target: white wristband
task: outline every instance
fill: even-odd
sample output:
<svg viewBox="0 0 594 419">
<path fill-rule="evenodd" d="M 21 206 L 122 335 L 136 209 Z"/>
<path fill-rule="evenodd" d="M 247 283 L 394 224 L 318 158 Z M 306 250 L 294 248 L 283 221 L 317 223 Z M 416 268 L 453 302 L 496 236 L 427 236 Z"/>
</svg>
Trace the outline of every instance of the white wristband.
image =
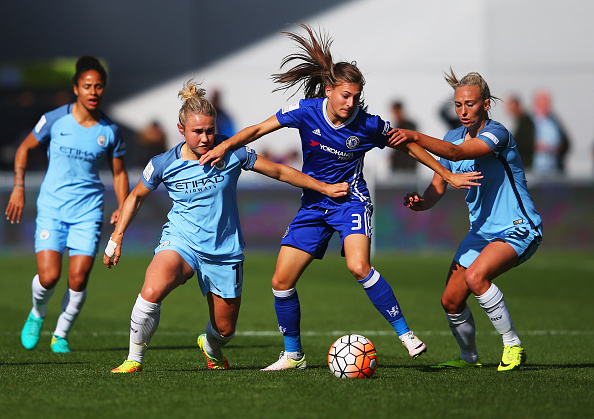
<svg viewBox="0 0 594 419">
<path fill-rule="evenodd" d="M 105 252 L 106 255 L 111 258 L 114 254 L 115 249 L 117 245 L 118 244 L 110 239 L 112 238 L 110 238 L 106 247 Z"/>
</svg>

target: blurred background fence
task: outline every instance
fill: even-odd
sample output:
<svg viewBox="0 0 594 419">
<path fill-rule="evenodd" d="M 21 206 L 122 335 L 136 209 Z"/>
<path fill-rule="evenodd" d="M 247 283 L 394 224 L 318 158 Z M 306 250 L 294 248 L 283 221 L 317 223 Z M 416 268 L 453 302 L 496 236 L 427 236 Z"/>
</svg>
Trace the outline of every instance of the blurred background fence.
<svg viewBox="0 0 594 419">
<path fill-rule="evenodd" d="M 404 194 L 415 190 L 422 193 L 427 183 L 406 182 L 397 184 L 376 184 L 373 195 L 374 203 L 374 250 L 379 253 L 408 251 L 417 252 L 453 252 L 468 229 L 468 213 L 464 199 L 464 192 L 450 189 L 443 199 L 431 210 L 423 212 L 413 212 L 402 205 Z M 594 218 L 592 214 L 592 203 L 594 195 L 594 182 L 535 183 L 529 187 L 537 208 L 543 218 L 544 238 L 542 249 L 555 250 L 594 250 Z M 276 182 L 251 178 L 252 173 L 246 173 L 239 181 L 238 198 L 242 227 L 247 247 L 251 251 L 277 251 L 282 236 L 300 205 L 300 190 Z M 151 253 L 156 245 L 171 202 L 162 186 L 148 197 L 125 236 L 125 251 L 133 253 Z M 28 180 L 26 209 L 20 224 L 0 223 L 0 250 L 4 254 L 33 252 L 33 239 L 35 228 L 36 204 L 40 176 L 30 176 Z M 108 183 L 106 194 L 105 219 L 108 224 L 109 215 L 117 206 L 111 187 Z M 0 202 L 7 203 L 11 188 L 6 180 L 0 191 Z M 104 249 L 113 227 L 105 223 L 100 252 Z M 337 234 L 332 241 L 331 248 L 337 250 L 339 243 Z M 138 174 L 131 173 L 131 185 L 137 182 Z M 103 179 L 109 179 L 109 173 L 104 173 Z"/>
</svg>

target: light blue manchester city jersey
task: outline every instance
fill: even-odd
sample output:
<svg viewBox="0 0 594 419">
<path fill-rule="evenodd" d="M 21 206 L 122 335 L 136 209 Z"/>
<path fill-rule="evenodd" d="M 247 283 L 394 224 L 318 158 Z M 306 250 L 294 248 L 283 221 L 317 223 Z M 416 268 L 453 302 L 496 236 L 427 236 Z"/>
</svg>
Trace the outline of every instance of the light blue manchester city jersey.
<svg viewBox="0 0 594 419">
<path fill-rule="evenodd" d="M 524 169 L 515 141 L 510 132 L 501 124 L 492 120 L 487 120 L 484 128 L 479 132 L 478 137 L 488 145 L 495 154 L 479 159 L 452 162 L 442 158 L 438 161 L 453 173 L 462 173 L 474 171 L 480 171 L 484 177 L 480 180 L 481 186 L 473 186 L 467 191 L 466 200 L 469 210 L 469 217 L 472 231 L 478 234 L 490 234 L 499 232 L 513 226 L 522 225 L 533 228 L 541 224 L 541 219 L 528 192 Z M 467 132 L 466 128 L 462 127 L 447 132 L 444 140 L 458 145 L 462 143 Z"/>
<path fill-rule="evenodd" d="M 379 117 L 369 114 L 357 107 L 349 119 L 339 126 L 335 126 L 329 119 L 326 112 L 327 99 L 303 99 L 280 110 L 276 115 L 279 122 L 282 126 L 297 128 L 302 142 L 303 162 L 302 171 L 318 180 L 328 183 L 348 182 L 352 191 L 347 197 L 331 198 L 313 190 L 303 189 L 302 203 L 304 207 L 313 206 L 328 208 L 334 208 L 349 200 L 364 202 L 370 202 L 369 192 L 363 176 L 363 166 L 365 153 L 375 147 L 381 148 L 385 147 L 390 124 Z"/>
<path fill-rule="evenodd" d="M 181 149 L 183 142 L 172 149 L 151 159 L 144 170 L 141 179 L 144 185 L 151 190 L 155 190 L 162 182 L 173 202 L 172 208 L 168 214 L 168 221 L 162 229 L 170 229 L 177 235 L 182 237 L 199 250 L 201 256 L 207 258 L 233 257 L 242 253 L 244 242 L 241 230 L 236 197 L 236 185 L 242 169 L 251 170 L 258 156 L 246 146 L 229 152 L 214 167 L 209 164 L 200 165 L 198 161 L 190 161 L 181 159 Z M 226 138 L 216 135 L 215 144 Z"/>
<path fill-rule="evenodd" d="M 104 186 L 100 180 L 99 171 L 102 163 L 108 158 L 124 156 L 126 149 L 119 130 L 113 121 L 103 114 L 101 120 L 92 127 L 86 128 L 80 125 L 72 116 L 72 104 L 68 104 L 49 112 L 42 116 L 33 131 L 35 138 L 42 144 L 48 144 L 47 153 L 49 162 L 47 171 L 41 187 L 37 202 L 38 215 L 58 219 L 68 223 L 93 220 L 101 222 L 103 215 L 103 202 Z"/>
</svg>

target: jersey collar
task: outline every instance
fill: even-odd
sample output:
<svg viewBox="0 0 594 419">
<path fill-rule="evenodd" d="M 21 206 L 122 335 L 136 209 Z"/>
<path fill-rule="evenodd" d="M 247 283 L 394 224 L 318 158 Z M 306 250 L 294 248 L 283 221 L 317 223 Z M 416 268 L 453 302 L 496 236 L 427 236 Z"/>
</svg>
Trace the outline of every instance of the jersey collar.
<svg viewBox="0 0 594 419">
<path fill-rule="evenodd" d="M 328 116 L 326 109 L 327 109 L 327 104 L 328 98 L 325 98 L 322 105 L 322 110 L 324 118 L 330 127 L 331 127 L 336 130 L 337 130 L 346 126 L 350 124 L 356 117 L 359 111 L 360 107 L 356 105 L 356 107 L 352 114 L 346 121 L 341 124 L 337 126 L 333 124 Z"/>
</svg>

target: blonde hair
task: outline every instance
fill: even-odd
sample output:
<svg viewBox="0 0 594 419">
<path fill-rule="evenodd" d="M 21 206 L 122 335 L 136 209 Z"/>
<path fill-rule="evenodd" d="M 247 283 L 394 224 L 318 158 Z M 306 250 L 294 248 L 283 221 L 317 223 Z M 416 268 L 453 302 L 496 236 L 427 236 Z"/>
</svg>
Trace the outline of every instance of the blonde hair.
<svg viewBox="0 0 594 419">
<path fill-rule="evenodd" d="M 306 24 L 299 24 L 307 33 L 307 37 L 290 32 L 282 32 L 296 43 L 301 52 L 287 55 L 281 62 L 281 68 L 293 62 L 298 62 L 294 66 L 285 72 L 272 75 L 272 80 L 281 85 L 273 90 L 288 90 L 296 85 L 303 90 L 306 98 L 316 98 L 325 97 L 325 86 L 335 87 L 344 82 L 358 84 L 362 90 L 365 83 L 364 77 L 355 62 L 342 62 L 334 63 L 330 48 L 333 41 L 328 34 L 320 30 L 318 34 Z M 364 107 L 362 99 L 358 106 Z"/>
<path fill-rule="evenodd" d="M 459 80 L 451 67 L 449 74 L 446 72 L 444 77 L 446 81 L 454 90 L 459 87 L 466 86 L 475 86 L 479 87 L 480 94 L 482 100 L 501 100 L 493 95 L 491 95 L 489 87 L 487 83 L 480 74 L 476 72 L 472 72 L 468 74 Z"/>
<path fill-rule="evenodd" d="M 190 114 L 194 114 L 210 116 L 216 119 L 217 114 L 213 105 L 205 98 L 206 90 L 200 87 L 200 83 L 194 82 L 192 78 L 185 82 L 183 88 L 178 92 L 178 96 L 183 102 L 183 103 L 179 111 L 179 123 L 184 127 L 187 120 L 187 116 Z"/>
</svg>

